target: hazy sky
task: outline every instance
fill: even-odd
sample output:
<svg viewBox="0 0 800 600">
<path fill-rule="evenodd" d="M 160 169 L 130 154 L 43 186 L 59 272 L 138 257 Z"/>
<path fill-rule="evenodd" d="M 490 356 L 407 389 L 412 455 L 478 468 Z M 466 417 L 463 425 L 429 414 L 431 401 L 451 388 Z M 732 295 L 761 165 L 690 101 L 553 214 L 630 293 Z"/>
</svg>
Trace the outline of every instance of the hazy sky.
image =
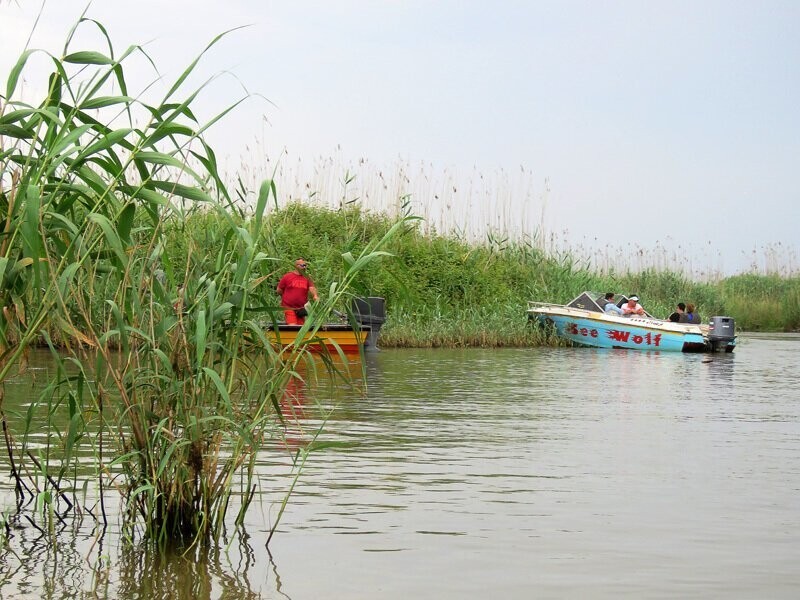
<svg viewBox="0 0 800 600">
<path fill-rule="evenodd" d="M 668 2 L 376 0 L 296 1 L 243 0 L 209 1 L 103 0 L 93 3 L 88 14 L 105 24 L 118 51 L 132 43 L 144 43 L 164 75 L 174 77 L 216 33 L 241 25 L 251 25 L 226 37 L 201 66 L 206 76 L 228 71 L 209 91 L 209 105 L 239 97 L 242 85 L 275 103 L 252 99 L 213 135 L 228 156 L 252 155 L 253 136 L 260 135 L 268 151 L 311 160 L 337 152 L 354 160 L 364 156 L 374 165 L 423 162 L 435 169 L 469 170 L 524 169 L 531 174 L 536 197 L 546 196 L 547 226 L 577 241 L 615 247 L 631 244 L 646 248 L 666 240 L 701 253 L 712 247 L 727 272 L 745 266 L 752 251 L 777 244 L 798 270 L 800 211 L 800 1 L 672 1 Z M 29 0 L 0 0 L 0 76 L 3 80 L 24 45 L 40 3 Z M 78 0 L 49 1 L 31 43 L 59 53 L 68 30 L 87 3 Z"/>
</svg>

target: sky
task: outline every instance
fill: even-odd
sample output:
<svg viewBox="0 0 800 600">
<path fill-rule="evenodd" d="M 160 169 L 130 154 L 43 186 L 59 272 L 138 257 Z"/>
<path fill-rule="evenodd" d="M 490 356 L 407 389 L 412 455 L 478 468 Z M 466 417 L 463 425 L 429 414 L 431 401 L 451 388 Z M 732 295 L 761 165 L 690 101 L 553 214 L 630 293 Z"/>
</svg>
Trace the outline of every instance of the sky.
<svg viewBox="0 0 800 600">
<path fill-rule="evenodd" d="M 218 75 L 200 102 L 211 113 L 247 92 L 253 95 L 211 133 L 212 142 L 235 170 L 240 162 L 257 162 L 267 154 L 289 165 L 334 156 L 340 169 L 366 160 L 376 172 L 389 172 L 401 165 L 429 183 L 412 185 L 415 204 L 424 215 L 439 217 L 431 208 L 483 223 L 514 222 L 524 230 L 539 226 L 576 246 L 625 254 L 660 247 L 694 257 L 693 266 L 730 273 L 748 269 L 753 262 L 799 271 L 800 181 L 800 1 L 539 1 L 369 0 L 305 1 L 241 0 L 215 1 L 95 0 L 87 14 L 105 25 L 117 50 L 142 43 L 166 80 L 176 77 L 216 34 L 237 27 L 201 61 L 203 78 Z M 34 32 L 34 22 L 43 3 L 32 0 L 0 0 L 0 82 L 27 43 L 60 54 L 68 31 L 88 3 L 70 0 L 46 1 Z M 473 190 L 476 172 L 498 188 L 466 198 L 462 192 L 444 201 L 431 179 Z M 155 75 L 144 61 L 134 62 L 128 75 L 150 83 Z M 78 38 L 87 47 L 97 36 L 80 29 Z M 29 80 L 27 93 L 35 95 L 37 83 Z"/>
</svg>

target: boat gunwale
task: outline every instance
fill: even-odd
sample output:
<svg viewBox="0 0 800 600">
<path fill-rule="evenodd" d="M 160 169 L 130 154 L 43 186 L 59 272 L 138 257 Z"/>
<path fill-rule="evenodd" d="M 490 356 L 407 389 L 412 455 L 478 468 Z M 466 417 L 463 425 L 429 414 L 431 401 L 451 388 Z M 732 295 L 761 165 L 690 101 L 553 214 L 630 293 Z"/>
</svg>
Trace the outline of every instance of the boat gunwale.
<svg viewBox="0 0 800 600">
<path fill-rule="evenodd" d="M 326 323 L 315 327 L 308 329 L 309 333 L 316 331 L 345 332 L 351 331 L 355 333 L 364 332 L 368 333 L 372 330 L 370 325 L 360 325 L 355 328 L 349 324 L 345 323 Z M 305 325 L 291 324 L 283 322 L 279 322 L 274 325 L 267 326 L 265 330 L 273 331 L 277 328 L 278 331 L 298 331 Z"/>
</svg>

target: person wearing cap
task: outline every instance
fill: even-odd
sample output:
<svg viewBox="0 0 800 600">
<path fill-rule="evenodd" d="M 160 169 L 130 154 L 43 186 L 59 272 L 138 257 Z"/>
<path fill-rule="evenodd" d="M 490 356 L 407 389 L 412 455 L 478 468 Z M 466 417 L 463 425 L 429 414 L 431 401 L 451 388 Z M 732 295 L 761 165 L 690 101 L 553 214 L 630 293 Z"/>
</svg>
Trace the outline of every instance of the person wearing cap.
<svg viewBox="0 0 800 600">
<path fill-rule="evenodd" d="M 628 299 L 627 303 L 623 304 L 622 308 L 622 312 L 624 316 L 630 316 L 634 315 L 645 316 L 645 312 L 642 306 L 638 303 L 639 299 L 637 295 L 631 295 Z"/>
<path fill-rule="evenodd" d="M 299 257 L 295 262 L 295 270 L 284 275 L 280 280 L 276 289 L 281 298 L 281 305 L 284 309 L 284 316 L 287 324 L 302 325 L 305 320 L 306 312 L 304 308 L 309 299 L 309 293 L 316 302 L 320 299 L 313 282 L 306 274 L 308 262 Z"/>
</svg>

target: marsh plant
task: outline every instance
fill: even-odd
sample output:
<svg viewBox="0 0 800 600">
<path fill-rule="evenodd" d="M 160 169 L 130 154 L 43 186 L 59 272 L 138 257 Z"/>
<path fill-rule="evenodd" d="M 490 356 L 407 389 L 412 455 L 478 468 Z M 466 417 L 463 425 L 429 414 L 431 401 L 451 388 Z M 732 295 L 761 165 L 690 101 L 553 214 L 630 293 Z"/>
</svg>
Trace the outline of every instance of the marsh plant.
<svg viewBox="0 0 800 600">
<path fill-rule="evenodd" d="M 133 93 L 125 76 L 126 60 L 145 51 L 134 45 L 118 55 L 102 25 L 83 16 L 70 33 L 61 56 L 26 49 L 10 73 L 0 101 L 0 345 L 0 385 L 25 364 L 25 351 L 33 344 L 49 344 L 59 372 L 13 430 L 0 403 L 5 445 L 17 491 L 17 512 L 43 531 L 75 510 L 106 522 L 105 502 L 109 489 L 122 494 L 126 531 L 150 540 L 206 540 L 220 534 L 233 498 L 239 525 L 256 489 L 254 458 L 264 442 L 278 433 L 280 397 L 307 349 L 303 340 L 284 350 L 272 346 L 263 329 L 274 322 L 275 307 L 260 287 L 277 262 L 260 248 L 268 237 L 263 216 L 268 203 L 276 203 L 276 186 L 267 179 L 245 210 L 246 189 L 233 199 L 218 172 L 216 157 L 203 133 L 238 104 L 238 100 L 204 123 L 197 119 L 192 106 L 204 87 L 185 89 L 202 56 L 227 34 L 219 35 L 172 83 L 159 101 L 145 101 L 143 92 Z M 380 248 L 404 226 L 401 219 L 384 237 L 341 257 L 341 277 L 330 288 L 303 328 L 312 334 L 346 295 L 357 274 L 386 253 Z M 51 66 L 44 99 L 36 105 L 18 99 L 18 88 L 33 55 L 43 55 Z M 77 27 L 95 27 L 107 44 L 103 51 L 73 49 L 73 35 Z M 219 226 L 199 237 L 184 228 L 187 220 L 209 214 Z M 167 235 L 181 238 L 183 251 L 177 256 L 165 251 Z M 89 467 L 77 457 L 92 457 Z"/>
<path fill-rule="evenodd" d="M 310 157 L 288 157 L 282 152 L 271 157 L 267 143 L 255 140 L 248 154 L 242 157 L 241 177 L 250 182 L 260 181 L 268 172 L 283 191 L 281 202 L 336 209 L 344 203 L 356 203 L 366 210 L 394 215 L 401 214 L 399 198 L 409 198 L 412 212 L 424 218 L 421 228 L 426 235 L 454 236 L 470 244 L 482 244 L 487 238 L 504 239 L 513 244 L 531 244 L 554 258 L 565 254 L 601 275 L 652 270 L 678 273 L 696 281 L 713 282 L 721 279 L 734 268 L 753 274 L 797 277 L 800 272 L 797 250 L 790 245 L 768 244 L 737 255 L 723 254 L 712 240 L 697 240 L 687 245 L 669 237 L 645 242 L 618 243 L 608 231 L 599 231 L 594 235 L 580 236 L 566 226 L 557 227 L 553 222 L 550 180 L 523 166 L 516 168 L 466 169 L 398 159 L 389 163 L 378 164 L 366 157 L 350 158 L 338 146 L 332 153 Z"/>
</svg>

